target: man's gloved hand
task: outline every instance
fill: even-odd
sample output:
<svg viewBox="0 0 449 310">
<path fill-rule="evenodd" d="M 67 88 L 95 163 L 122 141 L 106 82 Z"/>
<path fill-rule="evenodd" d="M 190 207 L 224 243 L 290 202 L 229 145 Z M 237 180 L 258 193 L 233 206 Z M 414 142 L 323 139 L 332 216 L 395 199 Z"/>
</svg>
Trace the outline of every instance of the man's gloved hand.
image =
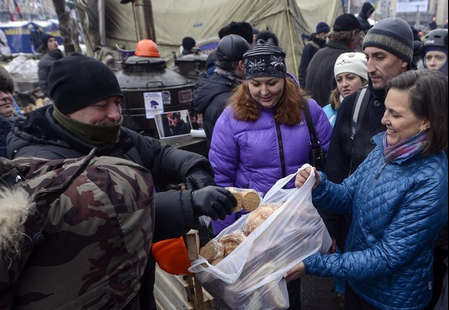
<svg viewBox="0 0 449 310">
<path fill-rule="evenodd" d="M 185 181 L 186 189 L 191 190 L 200 189 L 206 187 L 206 186 L 215 185 L 215 183 L 213 175 L 205 169 L 203 168 L 194 168 L 196 169 L 191 169 L 193 170 L 187 174 Z"/>
<path fill-rule="evenodd" d="M 193 209 L 195 216 L 199 217 L 200 216 L 205 215 L 210 217 L 214 220 L 220 219 L 223 220 L 226 218 L 226 215 L 230 215 L 237 204 L 236 198 L 226 189 L 220 187 L 214 186 L 209 186 L 192 192 L 192 197 L 191 195 Z"/>
</svg>

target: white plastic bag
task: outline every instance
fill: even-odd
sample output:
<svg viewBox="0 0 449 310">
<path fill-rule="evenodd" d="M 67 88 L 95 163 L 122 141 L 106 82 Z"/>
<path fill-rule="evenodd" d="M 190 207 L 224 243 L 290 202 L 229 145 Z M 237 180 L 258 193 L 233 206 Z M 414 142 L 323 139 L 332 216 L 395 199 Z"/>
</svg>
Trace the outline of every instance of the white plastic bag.
<svg viewBox="0 0 449 310">
<path fill-rule="evenodd" d="M 207 260 L 200 256 L 197 260 L 193 261 L 189 271 L 195 274 L 202 284 L 212 289 L 234 310 L 280 310 L 289 308 L 287 285 L 283 275 L 292 268 L 309 256 L 318 252 L 325 253 L 330 249 L 332 242 L 324 223 L 312 203 L 311 191 L 316 179 L 313 172 L 301 188 L 289 189 L 282 188 L 295 177 L 296 173 L 277 182 L 264 197 L 261 203 L 276 203 L 283 202 L 282 206 L 278 209 L 259 226 L 228 256 L 215 266 L 209 264 Z M 247 214 L 221 232 L 214 240 L 218 240 L 223 236 L 238 230 L 245 230 Z M 305 164 L 300 170 L 311 166 Z"/>
</svg>

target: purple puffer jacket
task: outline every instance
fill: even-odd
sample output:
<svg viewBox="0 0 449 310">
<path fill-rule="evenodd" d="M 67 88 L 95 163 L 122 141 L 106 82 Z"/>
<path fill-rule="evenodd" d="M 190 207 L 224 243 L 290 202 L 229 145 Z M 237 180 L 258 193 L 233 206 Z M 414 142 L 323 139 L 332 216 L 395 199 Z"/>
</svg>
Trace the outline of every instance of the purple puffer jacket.
<svg viewBox="0 0 449 310">
<path fill-rule="evenodd" d="M 226 187 L 249 188 L 253 189 L 264 194 L 280 179 L 297 171 L 303 164 L 308 162 L 310 135 L 305 121 L 290 127 L 283 125 L 277 126 L 272 116 L 272 109 L 263 110 L 259 119 L 255 122 L 238 121 L 234 118 L 232 109 L 228 106 L 218 119 L 213 132 L 209 158 L 215 173 L 215 180 L 218 186 Z M 326 152 L 328 148 L 332 131 L 332 128 L 322 108 L 313 100 L 309 98 L 308 103 L 311 116 L 315 126 L 318 138 Z M 234 213 L 224 221 L 220 220 L 213 222 L 214 233 L 218 234 L 222 230 L 237 220 L 243 213 Z M 295 186 L 293 181 L 287 186 L 291 188 Z"/>
</svg>

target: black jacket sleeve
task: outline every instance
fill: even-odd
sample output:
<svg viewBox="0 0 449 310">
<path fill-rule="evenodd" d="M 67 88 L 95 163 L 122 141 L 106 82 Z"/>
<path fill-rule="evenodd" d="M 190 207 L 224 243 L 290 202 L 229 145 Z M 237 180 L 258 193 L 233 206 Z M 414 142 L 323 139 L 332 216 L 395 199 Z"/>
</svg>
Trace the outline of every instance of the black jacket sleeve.
<svg viewBox="0 0 449 310">
<path fill-rule="evenodd" d="M 155 196 L 156 218 L 155 225 L 154 238 L 153 242 L 174 238 L 177 238 L 186 234 L 191 229 L 198 229 L 199 224 L 194 216 L 191 199 L 191 191 L 189 190 L 182 191 L 176 190 L 169 190 L 171 191 L 156 193 Z"/>
<path fill-rule="evenodd" d="M 303 52 L 298 72 L 298 79 L 302 88 L 304 88 L 306 83 L 307 68 L 312 58 L 316 51 L 315 47 L 314 47 L 310 44 L 306 44 L 303 50 Z"/>
<path fill-rule="evenodd" d="M 352 131 L 351 130 L 351 125 L 352 109 L 357 93 L 354 93 L 344 99 L 339 109 L 335 125 L 332 134 L 325 167 L 325 173 L 330 181 L 337 183 L 341 183 L 345 178 L 349 176 L 352 156 L 352 151 L 353 141 L 351 138 Z"/>
<path fill-rule="evenodd" d="M 191 170 L 202 169 L 213 176 L 213 170 L 207 158 L 199 154 L 178 149 L 169 145 L 162 143 L 158 140 L 151 137 L 140 135 L 132 131 L 128 131 L 133 142 L 135 149 L 135 153 L 129 157 L 133 157 L 134 161 L 142 165 L 146 168 L 150 170 L 153 176 L 156 189 L 158 191 L 165 189 L 171 185 L 178 185 L 184 181 Z"/>
</svg>

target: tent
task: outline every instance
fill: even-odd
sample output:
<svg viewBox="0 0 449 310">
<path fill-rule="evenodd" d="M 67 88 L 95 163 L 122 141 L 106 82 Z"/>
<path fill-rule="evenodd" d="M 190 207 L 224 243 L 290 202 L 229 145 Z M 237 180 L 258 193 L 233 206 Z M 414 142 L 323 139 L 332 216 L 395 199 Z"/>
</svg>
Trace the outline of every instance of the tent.
<svg viewBox="0 0 449 310">
<path fill-rule="evenodd" d="M 0 29 L 5 33 L 11 53 L 32 53 L 32 50 L 30 40 L 30 26 L 37 26 L 41 28 L 43 32 L 48 33 L 54 36 L 57 40 L 59 44 L 62 44 L 62 40 L 60 36 L 59 21 L 54 19 L 46 21 L 13 21 L 4 23 L 0 23 Z"/>
<path fill-rule="evenodd" d="M 191 36 L 196 40 L 197 44 L 212 47 L 219 41 L 218 32 L 221 28 L 232 21 L 246 21 L 259 30 L 270 30 L 278 36 L 280 45 L 287 53 L 286 60 L 289 72 L 296 75 L 304 45 L 303 35 L 310 35 L 315 29 L 317 22 L 324 21 L 331 25 L 337 16 L 343 13 L 342 1 L 332 0 L 254 0 L 250 1 L 240 0 L 152 0 L 151 3 L 157 43 L 162 57 L 173 60 L 173 52 L 178 53 L 182 40 L 186 36 Z M 105 43 L 101 45 L 97 21 L 99 17 L 97 0 L 77 1 L 77 7 L 83 28 L 88 54 L 94 54 L 98 47 L 108 47 L 113 48 L 117 45 L 126 50 L 133 50 L 137 42 L 136 25 L 133 16 L 132 3 L 122 4 L 116 0 L 104 0 L 106 39 Z"/>
</svg>

